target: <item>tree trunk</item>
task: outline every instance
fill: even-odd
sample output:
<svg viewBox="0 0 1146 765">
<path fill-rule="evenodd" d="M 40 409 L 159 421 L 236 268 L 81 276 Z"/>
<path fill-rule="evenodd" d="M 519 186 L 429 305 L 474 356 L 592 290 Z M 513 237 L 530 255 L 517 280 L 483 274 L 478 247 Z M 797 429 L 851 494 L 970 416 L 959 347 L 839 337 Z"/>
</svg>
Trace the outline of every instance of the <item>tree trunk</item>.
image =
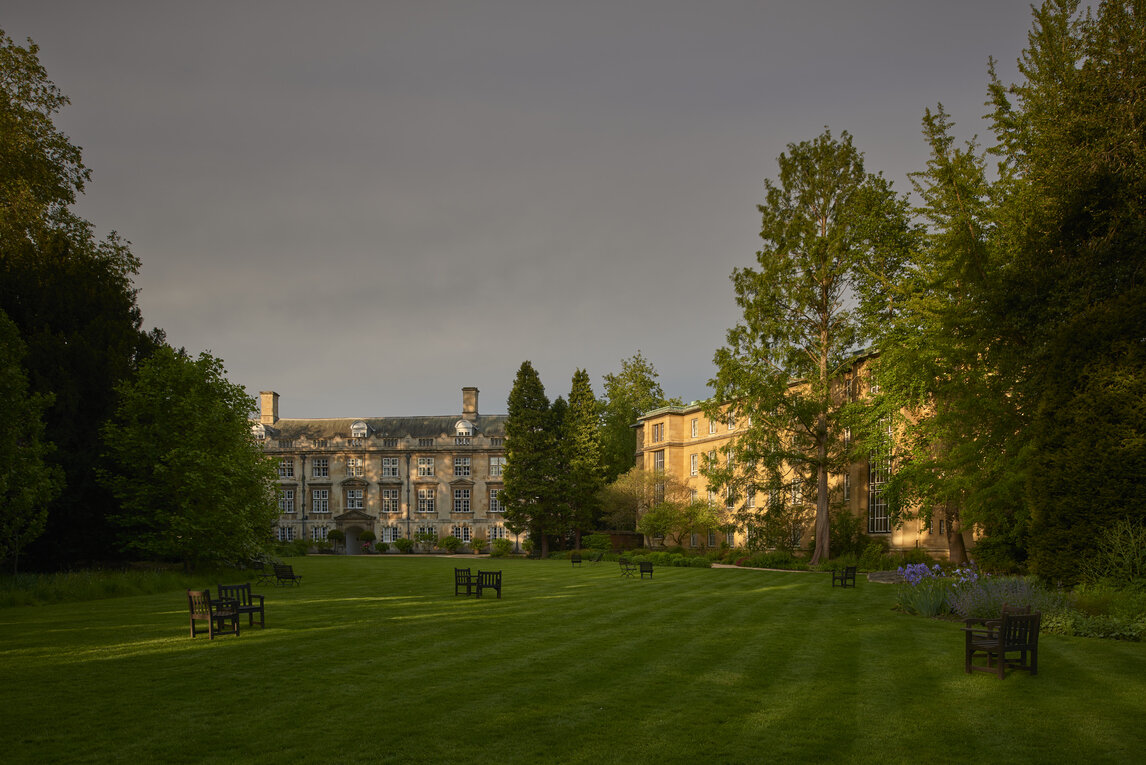
<svg viewBox="0 0 1146 765">
<path fill-rule="evenodd" d="M 815 526 L 815 546 L 811 563 L 814 565 L 828 560 L 830 555 L 830 528 L 828 484 L 828 475 L 826 466 L 822 461 L 817 470 L 817 504 Z M 826 445 L 820 445 L 821 456 L 826 458 Z"/>
<path fill-rule="evenodd" d="M 949 552 L 949 560 L 960 565 L 965 564 L 969 561 L 960 522 L 957 514 L 945 508 L 945 513 L 947 517 L 947 532 Z"/>
</svg>

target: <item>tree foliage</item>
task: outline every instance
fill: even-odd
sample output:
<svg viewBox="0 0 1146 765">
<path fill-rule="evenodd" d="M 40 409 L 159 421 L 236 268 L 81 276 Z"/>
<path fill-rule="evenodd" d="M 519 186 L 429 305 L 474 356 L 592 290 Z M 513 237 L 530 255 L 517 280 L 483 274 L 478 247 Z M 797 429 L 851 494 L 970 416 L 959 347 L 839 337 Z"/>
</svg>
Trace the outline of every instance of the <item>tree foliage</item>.
<svg viewBox="0 0 1146 765">
<path fill-rule="evenodd" d="M 211 561 L 248 559 L 268 543 L 278 513 L 275 501 L 275 468 L 251 432 L 249 419 L 257 404 L 242 388 L 228 381 L 221 361 L 204 352 L 195 359 L 164 345 L 141 365 L 137 377 L 118 386 L 120 401 L 114 417 L 104 428 L 109 466 L 101 475 L 121 504 L 113 519 L 122 531 L 121 544 L 134 553 L 182 561 L 190 568 Z"/>
<path fill-rule="evenodd" d="M 501 494 L 504 505 L 504 516 L 507 527 L 517 533 L 525 531 L 548 553 L 548 535 L 561 529 L 559 498 L 555 487 L 557 440 L 550 403 L 538 374 L 529 361 L 524 361 L 518 371 L 507 402 L 506 439 L 506 465 L 503 472 L 504 487 Z"/>
<path fill-rule="evenodd" d="M 608 528 L 620 530 L 636 530 L 638 519 L 657 503 L 667 503 L 678 506 L 686 504 L 691 498 L 691 489 L 685 482 L 671 474 L 647 471 L 635 465 L 612 482 L 603 486 L 599 495 Z"/>
<path fill-rule="evenodd" d="M 893 193 L 887 180 L 864 171 L 863 157 L 845 131 L 838 141 L 827 130 L 815 139 L 788 146 L 788 151 L 779 157 L 779 183 L 765 180 L 766 200 L 761 204 L 763 249 L 757 253 L 758 268 L 737 268 L 731 276 L 743 320 L 727 333 L 727 345 L 715 353 L 716 375 L 710 382 L 715 394 L 705 407 L 708 418 L 735 418 L 742 425 L 730 448 L 734 458 L 724 465 L 708 463 L 704 467 L 711 486 L 731 489 L 742 495 L 747 486 L 803 485 L 803 494 L 816 504 L 814 563 L 829 557 L 830 531 L 828 477 L 844 465 L 840 419 L 843 403 L 831 387 L 852 362 L 864 322 L 849 300 L 858 296 L 862 310 L 873 313 L 884 308 L 868 300 L 869 282 L 909 254 L 910 238 L 905 201 Z"/>
<path fill-rule="evenodd" d="M 578 537 L 582 531 L 595 528 L 600 514 L 599 494 L 604 484 L 604 474 L 601 455 L 601 432 L 599 427 L 598 406 L 587 371 L 578 368 L 572 378 L 568 405 L 562 420 L 560 447 L 564 455 L 564 500 L 569 509 L 569 519 Z"/>
<path fill-rule="evenodd" d="M 879 336 L 882 401 L 870 416 L 885 416 L 905 405 L 922 415 L 904 424 L 893 494 L 901 508 L 917 506 L 925 516 L 938 511 L 987 535 L 978 545 L 982 554 L 1005 554 L 1050 579 L 1072 582 L 1099 529 L 1124 516 L 1141 517 L 1146 501 L 1146 363 L 1146 293 L 1141 254 L 1146 247 L 1143 139 L 1146 135 L 1146 5 L 1106 1 L 1082 14 L 1076 2 L 1053 0 L 1036 9 L 1029 44 L 1019 62 L 1020 82 L 1005 86 L 992 71 L 989 85 L 994 144 L 985 152 L 974 143 L 956 148 L 952 122 L 941 108 L 924 116 L 924 133 L 932 152 L 926 170 L 914 177 L 928 229 L 914 264 L 880 286 L 880 298 L 896 308 L 882 321 Z M 999 157 L 993 179 L 988 172 L 987 157 Z"/>
<path fill-rule="evenodd" d="M 25 349 L 15 325 L 0 310 L 0 561 L 10 561 L 14 573 L 18 570 L 19 556 L 22 550 L 44 531 L 48 513 L 47 504 L 60 490 L 62 483 L 60 471 L 46 461 L 50 446 L 44 439 L 42 414 L 49 401 L 42 396 L 29 393 L 27 379 L 21 364 Z"/>
<path fill-rule="evenodd" d="M 621 361 L 621 371 L 604 375 L 604 396 L 600 402 L 601 420 L 601 449 L 605 483 L 614 481 L 633 466 L 636 453 L 636 435 L 634 425 L 640 415 L 667 405 L 680 405 L 680 399 L 666 398 L 659 382 L 656 368 L 639 352 Z"/>
<path fill-rule="evenodd" d="M 115 502 L 93 479 L 101 448 L 100 427 L 110 417 L 115 401 L 114 386 L 131 375 L 135 361 L 157 343 L 160 333 L 144 336 L 132 280 L 140 265 L 125 242 L 114 234 L 97 241 L 91 225 L 70 209 L 90 176 L 79 151 L 54 125 L 53 118 L 69 101 L 49 79 L 38 59 L 36 45 L 18 46 L 0 29 L 0 307 L 16 325 L 27 351 L 23 364 L 31 391 L 52 400 L 44 412 L 45 432 L 55 447 L 48 459 L 63 470 L 67 487 L 50 505 L 46 532 L 27 552 L 41 566 L 63 566 L 107 556 L 113 537 L 106 519 Z"/>
</svg>

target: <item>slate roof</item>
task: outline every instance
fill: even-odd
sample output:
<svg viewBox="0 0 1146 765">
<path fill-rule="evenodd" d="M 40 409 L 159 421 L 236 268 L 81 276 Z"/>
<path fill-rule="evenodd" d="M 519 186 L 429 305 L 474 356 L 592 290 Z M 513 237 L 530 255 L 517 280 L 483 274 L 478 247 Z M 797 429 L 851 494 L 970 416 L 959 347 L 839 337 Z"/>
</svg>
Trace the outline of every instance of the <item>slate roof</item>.
<svg viewBox="0 0 1146 765">
<path fill-rule="evenodd" d="M 267 433 L 276 433 L 279 438 L 345 438 L 350 436 L 352 424 L 362 421 L 369 427 L 368 438 L 428 438 L 455 435 L 455 425 L 462 417 L 456 414 L 420 417 L 344 418 L 320 419 L 280 419 L 272 426 L 266 426 Z M 471 421 L 475 431 L 474 436 L 504 437 L 507 415 L 480 415 Z"/>
</svg>

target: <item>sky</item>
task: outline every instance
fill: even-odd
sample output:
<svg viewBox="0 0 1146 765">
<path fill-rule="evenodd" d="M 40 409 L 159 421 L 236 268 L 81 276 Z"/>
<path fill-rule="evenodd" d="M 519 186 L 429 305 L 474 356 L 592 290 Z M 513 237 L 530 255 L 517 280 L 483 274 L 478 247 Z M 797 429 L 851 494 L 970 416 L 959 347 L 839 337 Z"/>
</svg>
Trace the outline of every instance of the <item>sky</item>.
<svg viewBox="0 0 1146 765">
<path fill-rule="evenodd" d="M 102 234 L 118 231 L 143 263 L 135 282 L 146 328 L 162 327 L 172 345 L 221 357 L 231 379 L 251 393 L 278 391 L 281 416 L 293 418 L 411 416 L 460 413 L 462 387 L 478 387 L 481 414 L 502 414 L 517 371 L 526 359 L 536 368 L 550 398 L 567 396 L 575 369 L 586 369 L 599 396 L 606 376 L 639 351 L 653 365 L 666 395 L 690 401 L 708 397 L 713 355 L 739 318 L 729 275 L 756 262 L 764 181 L 777 177 L 777 157 L 792 143 L 849 131 L 871 172 L 881 172 L 903 193 L 928 156 L 919 128 L 924 111 L 941 103 L 953 115 L 958 139 L 986 138 L 987 61 L 994 56 L 1003 81 L 1011 82 L 1032 20 L 1027 0 L 611 0 L 429 0 L 358 2 L 5 0 L 0 27 L 19 43 L 31 36 L 50 79 L 72 100 L 55 122 L 80 148 L 93 176 L 76 208 Z"/>
</svg>

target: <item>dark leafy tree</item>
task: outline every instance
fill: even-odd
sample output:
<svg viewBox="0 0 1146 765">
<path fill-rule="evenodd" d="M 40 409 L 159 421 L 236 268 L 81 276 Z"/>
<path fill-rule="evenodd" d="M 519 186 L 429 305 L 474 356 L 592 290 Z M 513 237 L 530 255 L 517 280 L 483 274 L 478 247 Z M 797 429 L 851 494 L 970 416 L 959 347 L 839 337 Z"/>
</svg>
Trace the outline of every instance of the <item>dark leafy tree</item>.
<svg viewBox="0 0 1146 765">
<path fill-rule="evenodd" d="M 44 439 L 42 414 L 49 402 L 42 396 L 29 393 L 26 376 L 21 363 L 25 350 L 17 329 L 4 312 L 0 310 L 0 561 L 10 561 L 13 573 L 17 572 L 21 551 L 41 534 L 46 526 L 48 502 L 59 492 L 62 482 L 61 472 L 46 461 L 50 446 Z"/>
<path fill-rule="evenodd" d="M 104 559 L 114 552 L 114 535 L 106 520 L 115 502 L 93 478 L 101 448 L 99 433 L 115 406 L 114 385 L 131 375 L 136 359 L 153 347 L 159 336 L 143 336 L 132 278 L 140 265 L 125 242 L 114 234 L 97 242 L 91 224 L 75 215 L 71 208 L 91 174 L 82 164 L 80 151 L 53 125 L 53 116 L 69 102 L 46 76 L 33 43 L 20 47 L 0 30 L 0 306 L 17 326 L 27 351 L 23 362 L 31 392 L 52 397 L 44 415 L 45 435 L 55 446 L 48 459 L 63 470 L 67 487 L 50 505 L 45 534 L 27 550 L 26 560 L 41 567 L 74 566 L 84 561 Z"/>
<path fill-rule="evenodd" d="M 119 501 L 120 509 L 112 518 L 121 530 L 121 544 L 134 554 L 182 561 L 188 569 L 214 561 L 237 561 L 254 557 L 270 542 L 272 526 L 278 515 L 274 487 L 276 471 L 251 432 L 250 417 L 257 404 L 241 387 L 228 381 L 221 361 L 204 352 L 195 360 L 183 353 L 163 346 L 141 365 L 137 377 L 118 386 L 120 401 L 114 417 L 104 428 L 109 469 L 102 473 L 103 479 Z"/>
<path fill-rule="evenodd" d="M 1146 3 L 1108 0 L 1081 14 L 1078 2 L 1056 0 L 1036 10 L 1028 47 L 1019 61 L 1020 82 L 1005 87 L 992 72 L 993 124 L 1003 165 L 1001 199 L 1010 257 L 993 292 L 988 293 L 990 314 L 1002 326 L 999 374 L 1012 381 L 1030 419 L 1026 459 L 1016 472 L 1025 478 L 1027 506 L 1031 520 L 1031 570 L 1050 580 L 1077 582 L 1081 560 L 1092 552 L 1100 530 L 1123 518 L 1146 519 L 1146 286 L 1146 55 Z"/>
</svg>

